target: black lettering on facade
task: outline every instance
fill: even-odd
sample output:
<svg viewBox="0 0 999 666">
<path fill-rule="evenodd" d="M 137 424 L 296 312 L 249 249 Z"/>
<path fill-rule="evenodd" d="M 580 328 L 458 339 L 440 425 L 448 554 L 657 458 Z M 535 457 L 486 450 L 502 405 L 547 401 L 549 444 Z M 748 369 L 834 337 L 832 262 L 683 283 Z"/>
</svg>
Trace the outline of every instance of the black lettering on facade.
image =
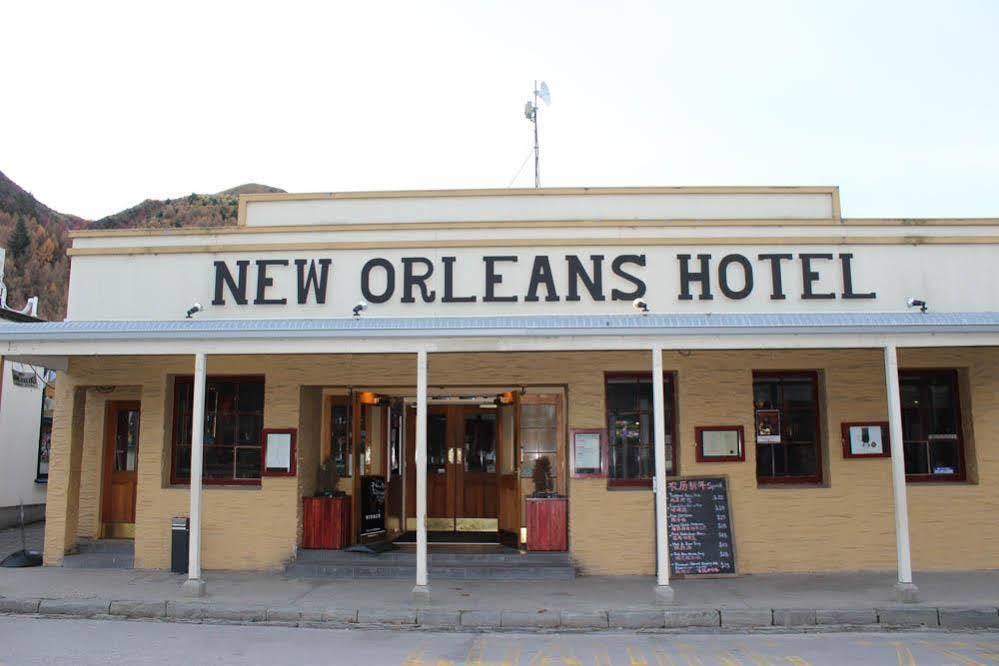
<svg viewBox="0 0 999 666">
<path fill-rule="evenodd" d="M 753 270 L 751 263 L 745 256 L 738 254 L 732 254 L 724 256 L 720 261 L 718 267 L 719 287 L 725 297 L 735 300 L 740 300 L 745 298 L 751 294 L 754 285 Z M 729 267 L 733 264 L 737 264 L 742 267 L 743 277 L 743 285 L 741 289 L 734 289 L 730 286 L 729 279 Z"/>
<path fill-rule="evenodd" d="M 516 302 L 519 297 L 515 295 L 509 296 L 495 296 L 495 287 L 503 282 L 503 275 L 496 272 L 496 264 L 500 262 L 518 262 L 518 256 L 484 256 L 483 260 L 485 264 L 485 295 L 483 299 L 484 302 Z"/>
<path fill-rule="evenodd" d="M 813 270 L 811 262 L 814 260 L 833 260 L 833 254 L 819 254 L 803 253 L 798 256 L 801 262 L 802 272 L 803 290 L 801 298 L 805 300 L 830 299 L 835 299 L 835 293 L 831 292 L 823 292 L 817 293 L 813 291 L 814 287 L 814 283 L 820 279 L 820 275 L 817 270 Z"/>
<path fill-rule="evenodd" d="M 620 255 L 614 258 L 612 262 L 612 272 L 617 276 L 629 282 L 634 285 L 634 289 L 630 292 L 620 290 L 616 288 L 612 289 L 611 298 L 614 301 L 625 301 L 640 298 L 644 296 L 647 288 L 645 282 L 636 276 L 623 269 L 624 264 L 633 264 L 643 267 L 646 265 L 646 258 L 644 254 L 642 255 Z"/>
<path fill-rule="evenodd" d="M 457 258 L 453 256 L 446 256 L 441 258 L 444 264 L 444 294 L 441 301 L 445 303 L 460 302 L 474 302 L 478 299 L 475 295 L 465 296 L 454 296 L 454 264 Z"/>
<path fill-rule="evenodd" d="M 565 301 L 580 301 L 578 288 L 581 280 L 593 301 L 605 301 L 606 299 L 603 293 L 602 280 L 602 269 L 603 255 L 590 255 L 592 267 L 592 273 L 588 273 L 577 255 L 568 255 L 566 258 L 569 270 L 568 283 L 568 294 Z"/>
<path fill-rule="evenodd" d="M 427 257 L 403 257 L 402 261 L 403 265 L 403 296 L 400 302 L 407 303 L 412 303 L 416 302 L 413 292 L 414 286 L 419 288 L 422 301 L 426 303 L 434 302 L 436 298 L 436 292 L 427 286 L 426 281 L 433 273 L 434 269 L 433 264 Z M 425 270 L 420 273 L 414 272 L 414 266 L 418 264 L 422 264 Z"/>
<path fill-rule="evenodd" d="M 785 300 L 786 296 L 783 290 L 782 282 L 781 261 L 794 259 L 792 254 L 776 253 L 778 254 L 760 254 L 757 258 L 762 261 L 769 261 L 771 266 L 771 281 L 772 287 L 770 300 Z"/>
<path fill-rule="evenodd" d="M 249 264 L 249 260 L 241 260 L 236 262 L 238 270 L 238 281 L 234 279 L 225 261 L 215 261 L 215 295 L 211 305 L 225 305 L 225 300 L 223 292 L 224 286 L 228 288 L 236 304 L 241 305 L 247 305 L 247 273 Z"/>
<path fill-rule="evenodd" d="M 317 276 L 316 264 L 314 260 L 308 262 L 302 259 L 296 259 L 295 263 L 297 270 L 297 304 L 307 304 L 310 290 L 314 291 L 316 304 L 325 304 L 329 270 L 332 260 L 327 257 L 319 260 L 320 269 Z M 308 272 L 305 270 L 308 263 Z"/>
<path fill-rule="evenodd" d="M 839 256 L 842 267 L 843 292 L 840 296 L 844 299 L 872 299 L 876 298 L 876 293 L 872 292 L 860 293 L 854 292 L 852 270 L 852 265 L 853 253 L 841 253 Z"/>
<path fill-rule="evenodd" d="M 700 270 L 695 272 L 691 271 L 689 266 L 690 254 L 680 254 L 676 256 L 680 264 L 680 282 L 681 292 L 678 300 L 694 300 L 690 290 L 691 282 L 700 282 L 700 291 L 699 300 L 713 300 L 710 287 L 710 275 L 709 266 L 711 258 L 710 254 L 697 254 L 700 265 Z"/>
<path fill-rule="evenodd" d="M 381 258 L 370 259 L 362 268 L 361 277 L 361 290 L 363 298 L 368 302 L 377 304 L 387 302 L 392 296 L 394 292 L 395 280 L 395 270 L 391 263 L 387 259 Z M 371 271 L 376 268 L 381 268 L 385 271 L 386 281 L 386 285 L 384 291 L 380 294 L 376 294 L 372 292 L 370 287 Z"/>
<path fill-rule="evenodd" d="M 272 305 L 282 305 L 287 303 L 287 298 L 266 298 L 267 289 L 273 286 L 274 279 L 266 274 L 270 266 L 285 266 L 289 265 L 289 261 L 284 259 L 270 259 L 268 260 L 258 260 L 255 262 L 257 267 L 257 282 L 256 297 L 253 304 Z"/>
<path fill-rule="evenodd" d="M 552 273 L 550 262 L 548 256 L 543 255 L 535 256 L 529 285 L 528 292 L 524 299 L 527 302 L 535 302 L 539 301 L 538 290 L 543 284 L 546 290 L 545 302 L 556 302 L 560 300 Z"/>
</svg>

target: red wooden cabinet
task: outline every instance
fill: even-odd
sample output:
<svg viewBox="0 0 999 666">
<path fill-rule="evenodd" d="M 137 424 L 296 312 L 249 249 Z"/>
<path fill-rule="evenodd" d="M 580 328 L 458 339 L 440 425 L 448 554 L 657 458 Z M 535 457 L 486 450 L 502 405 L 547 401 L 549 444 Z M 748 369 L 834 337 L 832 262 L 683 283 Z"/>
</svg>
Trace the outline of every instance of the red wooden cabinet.
<svg viewBox="0 0 999 666">
<path fill-rule="evenodd" d="M 351 496 L 339 497 L 303 497 L 303 528 L 302 547 L 306 549 L 341 549 L 350 545 L 351 525 Z"/>
<path fill-rule="evenodd" d="M 568 498 L 527 498 L 527 546 L 529 551 L 566 551 L 568 544 L 567 534 Z"/>
</svg>

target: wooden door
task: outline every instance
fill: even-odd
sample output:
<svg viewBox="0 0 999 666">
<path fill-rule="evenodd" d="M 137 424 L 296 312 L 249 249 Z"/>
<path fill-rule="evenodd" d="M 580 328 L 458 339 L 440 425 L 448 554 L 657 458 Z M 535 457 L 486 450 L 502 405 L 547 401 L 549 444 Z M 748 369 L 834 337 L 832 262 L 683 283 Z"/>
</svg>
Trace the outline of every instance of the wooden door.
<svg viewBox="0 0 999 666">
<path fill-rule="evenodd" d="M 427 423 L 427 529 L 431 531 L 496 531 L 499 504 L 496 452 L 498 429 L 497 411 L 464 405 L 437 405 L 429 407 Z M 406 500 L 407 528 L 415 527 L 416 503 L 415 472 L 415 407 L 407 409 L 406 448 Z"/>
<path fill-rule="evenodd" d="M 486 409 L 475 405 L 453 407 L 450 417 L 457 431 L 455 435 L 456 461 L 452 468 L 452 473 L 455 478 L 455 516 L 457 528 L 464 531 L 495 531 L 497 527 L 497 434 L 498 428 L 497 409 Z"/>
<path fill-rule="evenodd" d="M 454 529 L 455 508 L 454 504 L 455 478 L 452 472 L 455 456 L 452 428 L 449 427 L 448 408 L 444 406 L 430 406 L 428 410 L 427 427 L 427 528 L 432 531 L 450 531 Z M 415 448 L 416 412 L 415 407 L 408 407 L 406 421 L 406 471 L 406 503 L 407 529 L 415 529 L 416 505 L 416 477 Z"/>
<path fill-rule="evenodd" d="M 500 543 L 517 548 L 520 542 L 521 514 L 521 497 L 519 471 L 519 408 L 515 397 L 515 402 L 499 406 L 499 424 L 497 442 L 498 527 Z"/>
<path fill-rule="evenodd" d="M 102 537 L 133 538 L 135 521 L 140 412 L 140 403 L 136 401 L 109 401 L 106 406 L 102 517 Z"/>
</svg>

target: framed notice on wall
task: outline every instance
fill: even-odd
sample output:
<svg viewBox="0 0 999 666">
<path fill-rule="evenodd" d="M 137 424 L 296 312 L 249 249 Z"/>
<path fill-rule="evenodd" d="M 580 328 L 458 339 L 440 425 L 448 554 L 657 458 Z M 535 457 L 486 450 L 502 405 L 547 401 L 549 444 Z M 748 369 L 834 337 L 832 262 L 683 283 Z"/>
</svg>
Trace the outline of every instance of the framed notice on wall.
<svg viewBox="0 0 999 666">
<path fill-rule="evenodd" d="M 605 431 L 600 429 L 574 429 L 571 433 L 571 460 L 572 476 L 576 478 L 597 477 L 607 477 L 607 459 L 605 443 Z"/>
<path fill-rule="evenodd" d="M 261 476 L 294 476 L 296 472 L 296 442 L 297 430 L 292 428 L 284 429 L 264 429 L 262 433 L 263 444 Z"/>
<path fill-rule="evenodd" d="M 730 426 L 707 426 L 694 428 L 697 446 L 697 462 L 718 462 L 745 461 L 745 453 L 743 443 L 743 428 L 740 424 Z"/>
<path fill-rule="evenodd" d="M 857 458 L 886 457 L 890 456 L 888 422 L 854 422 L 852 423 L 842 423 L 843 454 L 845 458 Z"/>
</svg>

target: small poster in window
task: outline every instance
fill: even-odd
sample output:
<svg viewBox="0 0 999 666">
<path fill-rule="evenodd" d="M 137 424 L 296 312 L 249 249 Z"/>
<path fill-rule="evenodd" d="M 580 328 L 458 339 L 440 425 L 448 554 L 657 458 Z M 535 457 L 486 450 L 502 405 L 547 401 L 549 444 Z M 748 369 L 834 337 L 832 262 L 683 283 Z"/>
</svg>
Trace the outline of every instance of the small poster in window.
<svg viewBox="0 0 999 666">
<path fill-rule="evenodd" d="M 773 409 L 758 409 L 756 412 L 755 424 L 756 422 L 756 442 L 765 444 L 781 442 L 780 417 L 780 411 Z"/>
</svg>

